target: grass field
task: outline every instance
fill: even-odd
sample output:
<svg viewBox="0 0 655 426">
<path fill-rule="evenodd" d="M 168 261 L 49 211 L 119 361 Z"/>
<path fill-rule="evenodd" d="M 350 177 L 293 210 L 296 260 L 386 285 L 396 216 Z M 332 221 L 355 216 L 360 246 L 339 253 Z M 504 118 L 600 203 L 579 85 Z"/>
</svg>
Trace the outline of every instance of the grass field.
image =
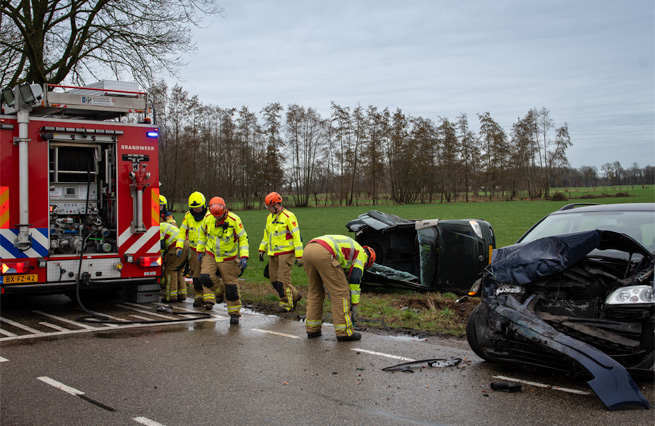
<svg viewBox="0 0 655 426">
<path fill-rule="evenodd" d="M 552 193 L 559 191 L 570 198 L 566 201 L 505 201 L 432 204 L 336 207 L 316 207 L 291 209 L 298 218 L 304 243 L 318 236 L 328 234 L 350 235 L 345 225 L 359 215 L 373 209 L 377 209 L 409 219 L 483 219 L 491 223 L 495 231 L 497 247 L 513 244 L 532 224 L 551 212 L 571 203 L 598 203 L 655 202 L 655 186 L 586 188 L 565 188 L 553 189 Z M 444 334 L 463 336 L 466 316 L 472 307 L 455 303 L 456 296 L 449 294 L 422 294 L 404 290 L 394 290 L 393 292 L 367 293 L 363 295 L 359 312 L 363 323 L 368 318 L 370 325 L 375 327 L 375 321 L 383 321 L 390 328 L 427 334 Z M 241 288 L 243 303 L 265 311 L 274 311 L 277 306 L 277 297 L 263 275 L 264 263 L 258 261 L 257 256 L 258 247 L 261 240 L 268 211 L 264 210 L 235 211 L 240 216 L 249 235 L 250 255 L 248 267 L 242 277 L 245 281 Z M 293 267 L 292 282 L 306 296 L 307 280 L 303 268 Z M 305 303 L 303 299 L 295 315 L 303 315 Z M 176 212 L 175 217 L 179 225 L 184 214 Z M 577 198 L 576 197 L 602 196 L 602 198 Z M 628 193 L 629 197 L 615 195 Z"/>
</svg>

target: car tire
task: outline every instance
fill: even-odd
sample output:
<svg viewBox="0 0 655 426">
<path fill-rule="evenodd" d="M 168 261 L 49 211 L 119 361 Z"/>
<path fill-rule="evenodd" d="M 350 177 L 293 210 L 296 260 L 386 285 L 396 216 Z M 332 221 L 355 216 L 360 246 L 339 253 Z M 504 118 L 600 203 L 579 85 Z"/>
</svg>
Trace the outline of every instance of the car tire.
<svg viewBox="0 0 655 426">
<path fill-rule="evenodd" d="M 481 311 L 481 303 L 475 307 L 469 316 L 467 320 L 466 327 L 466 337 L 469 345 L 475 354 L 481 358 L 486 361 L 490 360 L 484 349 L 480 345 L 478 341 L 476 327 L 477 324 L 484 320 L 483 315 Z"/>
</svg>

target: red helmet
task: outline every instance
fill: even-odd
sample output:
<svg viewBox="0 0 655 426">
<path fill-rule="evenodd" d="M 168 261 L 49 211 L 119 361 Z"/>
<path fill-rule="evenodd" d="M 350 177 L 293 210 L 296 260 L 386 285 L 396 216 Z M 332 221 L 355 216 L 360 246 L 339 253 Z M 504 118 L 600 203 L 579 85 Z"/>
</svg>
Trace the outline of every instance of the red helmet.
<svg viewBox="0 0 655 426">
<path fill-rule="evenodd" d="M 227 209 L 226 204 L 223 198 L 219 197 L 213 197 L 209 203 L 209 210 L 212 215 L 217 219 L 222 219 L 225 215 L 227 213 Z"/>
<path fill-rule="evenodd" d="M 266 206 L 272 206 L 278 203 L 282 203 L 282 197 L 276 192 L 271 192 L 266 196 L 265 201 Z"/>
<path fill-rule="evenodd" d="M 374 264 L 374 263 L 376 259 L 376 254 L 374 250 L 368 246 L 363 246 L 364 251 L 367 252 L 368 258 L 364 266 L 366 270 L 367 269 Z"/>
</svg>

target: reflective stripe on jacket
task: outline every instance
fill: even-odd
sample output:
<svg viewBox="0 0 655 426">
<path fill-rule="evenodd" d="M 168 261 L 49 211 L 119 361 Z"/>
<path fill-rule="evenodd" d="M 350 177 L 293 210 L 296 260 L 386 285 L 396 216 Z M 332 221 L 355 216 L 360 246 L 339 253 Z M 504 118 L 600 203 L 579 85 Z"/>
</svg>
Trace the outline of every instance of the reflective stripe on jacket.
<svg viewBox="0 0 655 426">
<path fill-rule="evenodd" d="M 197 245 L 198 238 L 198 234 L 203 222 L 209 215 L 213 220 L 213 216 L 208 212 L 206 214 L 203 220 L 199 222 L 195 220 L 191 212 L 187 212 L 184 217 L 183 221 L 179 229 L 180 229 L 176 246 L 178 248 L 183 248 L 185 239 L 189 238 L 189 247 L 195 250 Z"/>
<path fill-rule="evenodd" d="M 224 221 L 219 223 L 212 215 L 207 216 L 199 233 L 197 249 L 199 253 L 207 251 L 212 254 L 217 262 L 221 262 L 239 257 L 249 258 L 249 247 L 247 234 L 240 218 L 232 212 L 228 212 L 228 214 Z"/>
<path fill-rule="evenodd" d="M 274 256 L 284 254 L 295 253 L 295 258 L 302 258 L 303 254 L 303 246 L 297 219 L 291 211 L 285 209 L 278 214 L 269 214 L 267 220 L 263 238 L 259 247 L 259 251 L 265 252 L 270 256 Z"/>
<path fill-rule="evenodd" d="M 361 290 L 360 285 L 361 280 L 364 270 L 364 266 L 369 257 L 360 244 L 351 238 L 340 235 L 325 235 L 309 241 L 312 243 L 317 243 L 326 248 L 339 263 L 344 270 L 348 279 L 351 295 L 351 304 L 359 304 Z"/>
<path fill-rule="evenodd" d="M 180 230 L 177 227 L 167 222 L 160 222 L 160 238 L 163 242 L 162 247 L 162 254 L 172 245 L 176 244 Z"/>
</svg>

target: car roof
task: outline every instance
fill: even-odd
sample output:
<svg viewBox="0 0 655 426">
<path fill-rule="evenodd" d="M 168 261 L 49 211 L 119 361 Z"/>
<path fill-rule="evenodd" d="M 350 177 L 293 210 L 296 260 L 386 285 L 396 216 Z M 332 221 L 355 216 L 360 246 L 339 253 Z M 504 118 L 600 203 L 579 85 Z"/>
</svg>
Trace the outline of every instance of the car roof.
<svg viewBox="0 0 655 426">
<path fill-rule="evenodd" d="M 602 212 L 625 211 L 643 211 L 647 212 L 650 211 L 655 212 L 655 203 L 620 203 L 618 204 L 595 204 L 591 205 L 585 204 L 569 204 L 554 212 L 550 213 L 550 215 L 555 215 L 585 212 Z"/>
</svg>

